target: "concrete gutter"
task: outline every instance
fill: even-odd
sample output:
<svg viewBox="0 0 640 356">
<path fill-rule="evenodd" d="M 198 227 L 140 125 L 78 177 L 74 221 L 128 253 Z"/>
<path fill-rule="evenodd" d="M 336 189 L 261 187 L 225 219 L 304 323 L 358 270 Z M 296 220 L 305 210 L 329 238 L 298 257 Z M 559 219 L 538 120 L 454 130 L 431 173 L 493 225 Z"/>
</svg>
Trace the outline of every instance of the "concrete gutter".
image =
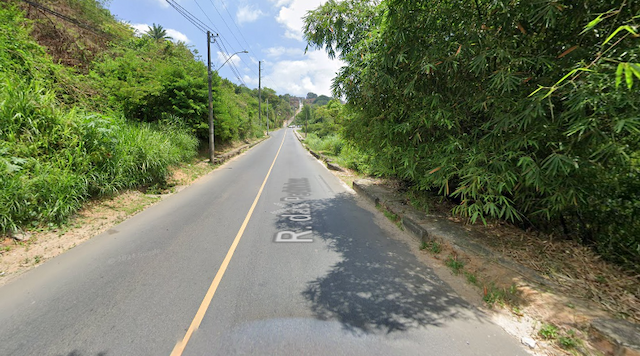
<svg viewBox="0 0 640 356">
<path fill-rule="evenodd" d="M 298 139 L 309 152 L 317 159 L 323 162 L 324 162 L 328 169 L 341 172 L 345 172 L 344 168 L 334 163 L 333 163 L 331 158 L 326 156 L 321 153 L 312 150 L 309 146 L 304 143 L 304 140 L 297 130 L 293 130 L 295 134 Z"/>
<path fill-rule="evenodd" d="M 555 282 L 539 274 L 535 271 L 513 261 L 475 242 L 473 238 L 473 232 L 466 229 L 461 225 L 444 218 L 425 214 L 406 204 L 405 200 L 391 190 L 368 179 L 353 181 L 353 187 L 355 191 L 376 205 L 380 205 L 390 212 L 400 217 L 403 227 L 414 236 L 419 243 L 435 241 L 446 243 L 457 253 L 464 255 L 472 255 L 501 266 L 516 273 L 529 282 L 552 289 L 556 289 L 560 286 Z M 622 356 L 640 356 L 640 326 L 624 320 L 612 319 L 594 319 L 591 323 L 592 344 L 607 355 Z"/>
</svg>

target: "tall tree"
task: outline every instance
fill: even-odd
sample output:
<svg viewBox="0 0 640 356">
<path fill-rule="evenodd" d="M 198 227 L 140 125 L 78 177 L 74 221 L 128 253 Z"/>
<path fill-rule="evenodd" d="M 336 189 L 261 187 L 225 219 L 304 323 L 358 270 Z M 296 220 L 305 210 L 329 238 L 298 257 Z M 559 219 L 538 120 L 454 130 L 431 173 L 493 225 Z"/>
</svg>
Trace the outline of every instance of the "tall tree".
<svg viewBox="0 0 640 356">
<path fill-rule="evenodd" d="M 147 31 L 145 34 L 156 41 L 167 40 L 173 39 L 169 36 L 168 36 L 166 31 L 161 25 L 157 25 L 153 22 L 152 26 L 149 26 Z"/>
<path fill-rule="evenodd" d="M 533 0 L 451 1 L 430 0 L 329 1 L 305 17 L 305 37 L 311 47 L 324 48 L 331 57 L 338 56 L 346 63 L 333 82 L 334 95 L 347 98 L 350 113 L 345 120 L 344 136 L 375 159 L 380 171 L 411 181 L 418 190 L 433 190 L 457 201 L 455 212 L 473 221 L 493 217 L 547 226 L 564 226 L 564 232 L 618 256 L 640 263 L 640 225 L 633 216 L 640 213 L 640 190 L 636 181 L 640 174 L 640 120 L 637 115 L 640 99 L 632 83 L 640 77 L 639 21 L 640 2 L 622 0 L 546 1 Z"/>
</svg>

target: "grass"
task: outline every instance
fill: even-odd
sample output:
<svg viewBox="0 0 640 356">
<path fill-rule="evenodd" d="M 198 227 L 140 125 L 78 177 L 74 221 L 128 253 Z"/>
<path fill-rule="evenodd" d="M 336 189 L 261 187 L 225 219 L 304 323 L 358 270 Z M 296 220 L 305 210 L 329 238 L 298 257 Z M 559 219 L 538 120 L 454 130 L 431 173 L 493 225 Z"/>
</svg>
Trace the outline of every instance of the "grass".
<svg viewBox="0 0 640 356">
<path fill-rule="evenodd" d="M 376 208 L 384 214 L 387 219 L 388 219 L 396 225 L 400 230 L 404 231 L 404 227 L 402 225 L 402 219 L 399 215 L 392 212 L 387 209 L 387 208 L 380 204 L 376 204 Z"/>
<path fill-rule="evenodd" d="M 558 336 L 559 330 L 555 325 L 551 324 L 543 324 L 538 333 L 539 336 L 546 340 L 555 340 Z"/>
<path fill-rule="evenodd" d="M 503 306 L 506 305 L 517 306 L 518 300 L 518 290 L 516 285 L 513 283 L 509 288 L 503 287 L 502 288 L 498 287 L 493 283 L 483 285 L 483 299 L 487 305 L 492 306 L 496 304 Z"/>
<path fill-rule="evenodd" d="M 192 158 L 196 154 L 197 139 L 185 131 L 175 128 L 160 127 L 148 124 L 127 122 L 124 118 L 112 117 L 61 108 L 55 96 L 36 82 L 27 82 L 21 79 L 8 80 L 0 74 L 0 79 L 6 83 L 0 91 L 0 116 L 2 123 L 0 134 L 0 221 L 0 231 L 9 231 L 28 226 L 32 228 L 60 225 L 70 216 L 79 210 L 89 198 L 111 195 L 123 190 L 139 187 L 165 184 L 170 166 Z"/>
<path fill-rule="evenodd" d="M 451 269 L 455 275 L 459 275 L 464 267 L 464 262 L 460 261 L 457 256 L 458 255 L 449 255 L 445 261 L 445 265 Z"/>
<path fill-rule="evenodd" d="M 466 278 L 467 282 L 475 286 L 478 286 L 478 279 L 476 275 L 470 272 L 466 272 L 465 270 L 464 274 Z"/>
<path fill-rule="evenodd" d="M 130 204 L 126 205 L 117 210 L 123 211 L 127 216 L 132 215 L 141 211 L 148 206 L 156 202 L 162 198 L 157 197 L 153 197 L 145 195 L 143 195 Z"/>
<path fill-rule="evenodd" d="M 562 348 L 567 350 L 574 349 L 580 345 L 582 341 L 579 339 L 577 337 L 574 330 L 568 330 L 566 335 L 564 336 L 560 336 L 557 341 L 558 343 Z"/>
<path fill-rule="evenodd" d="M 556 326 L 552 324 L 543 324 L 538 333 L 540 337 L 546 340 L 555 341 L 562 349 L 569 350 L 574 349 L 579 346 L 582 342 L 577 336 L 575 330 L 570 329 L 564 332 Z"/>
</svg>

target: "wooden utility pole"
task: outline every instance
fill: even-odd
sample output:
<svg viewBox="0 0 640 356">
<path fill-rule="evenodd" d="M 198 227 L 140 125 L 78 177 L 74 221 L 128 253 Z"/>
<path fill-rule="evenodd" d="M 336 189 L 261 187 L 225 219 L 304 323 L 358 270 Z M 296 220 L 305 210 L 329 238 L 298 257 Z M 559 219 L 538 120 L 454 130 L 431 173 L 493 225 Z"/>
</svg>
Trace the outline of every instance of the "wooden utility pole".
<svg viewBox="0 0 640 356">
<path fill-rule="evenodd" d="M 268 97 L 266 100 L 266 126 L 267 136 L 269 133 L 269 117 L 268 112 L 269 114 Z"/>
<path fill-rule="evenodd" d="M 214 128 L 213 115 L 212 92 L 212 80 L 211 57 L 211 47 L 210 49 L 212 35 L 210 31 L 207 31 L 207 40 L 208 62 L 208 85 L 209 107 L 209 149 L 210 163 L 213 164 L 214 162 Z"/>
<path fill-rule="evenodd" d="M 259 125 L 261 125 L 261 61 L 259 61 Z"/>
<path fill-rule="evenodd" d="M 307 138 L 308 134 L 308 122 L 310 110 L 310 108 L 307 112 L 305 123 L 305 139 Z"/>
</svg>

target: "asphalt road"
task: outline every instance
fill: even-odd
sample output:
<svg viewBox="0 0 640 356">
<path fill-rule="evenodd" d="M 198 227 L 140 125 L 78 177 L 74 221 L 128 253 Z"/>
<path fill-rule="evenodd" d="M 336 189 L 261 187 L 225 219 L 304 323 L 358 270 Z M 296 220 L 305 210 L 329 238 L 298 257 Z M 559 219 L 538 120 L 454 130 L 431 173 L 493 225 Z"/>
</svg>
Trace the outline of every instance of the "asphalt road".
<svg viewBox="0 0 640 356">
<path fill-rule="evenodd" d="M 332 355 L 527 355 L 517 340 L 489 321 L 487 316 L 465 302 L 410 252 L 409 247 L 390 237 L 390 232 L 377 224 L 376 212 L 362 206 L 343 184 L 302 148 L 290 129 L 273 132 L 271 138 L 183 190 L 83 244 L 47 262 L 0 288 L 0 355 Z"/>
</svg>

